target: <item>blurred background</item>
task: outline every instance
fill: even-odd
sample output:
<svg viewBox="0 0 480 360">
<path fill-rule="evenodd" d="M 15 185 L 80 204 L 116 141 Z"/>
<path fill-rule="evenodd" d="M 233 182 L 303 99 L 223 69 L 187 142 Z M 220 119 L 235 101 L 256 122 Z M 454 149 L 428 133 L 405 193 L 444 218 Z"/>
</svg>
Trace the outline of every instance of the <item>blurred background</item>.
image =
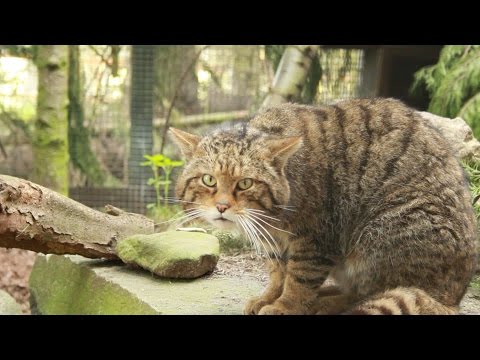
<svg viewBox="0 0 480 360">
<path fill-rule="evenodd" d="M 159 219 L 169 218 L 176 209 L 163 198 L 171 192 L 176 175 L 181 167 L 180 155 L 164 132 L 166 122 L 175 127 L 198 134 L 223 122 L 235 122 L 248 119 L 258 110 L 268 93 L 285 49 L 286 45 L 207 45 L 156 46 L 140 45 L 0 45 L 0 173 L 30 180 L 58 191 L 90 207 L 101 209 L 106 204 Z M 339 45 L 335 46 L 321 46 L 316 50 L 304 85 L 296 102 L 312 104 L 328 104 L 342 99 L 358 97 L 394 97 L 419 110 L 426 110 L 447 117 L 461 116 L 471 125 L 478 138 L 477 124 L 480 111 L 480 52 L 478 46 L 468 45 L 442 46 L 411 46 Z M 0 288 L 5 289 L 23 303 L 28 296 L 26 281 L 35 254 L 26 251 L 0 249 Z"/>
<path fill-rule="evenodd" d="M 171 125 L 185 130 L 200 133 L 208 127 L 226 121 L 240 121 L 248 118 L 257 110 L 267 94 L 286 45 L 258 46 L 204 46 L 200 45 L 172 46 L 82 45 L 68 47 L 68 63 L 64 70 L 69 82 L 68 95 L 68 126 L 69 146 L 68 195 L 76 200 L 92 207 L 102 207 L 107 203 L 133 212 L 146 213 L 148 204 L 155 202 L 155 191 L 147 183 L 152 173 L 149 167 L 140 165 L 145 154 L 161 153 L 173 159 L 179 156 L 167 137 L 162 149 L 162 132 L 168 112 Z M 408 91 L 414 80 L 414 73 L 423 67 L 437 63 L 442 46 L 332 46 L 320 48 L 313 61 L 299 102 L 322 104 L 353 97 L 386 96 L 396 97 L 421 110 L 427 109 L 429 104 L 428 92 L 420 91 L 414 96 Z M 0 173 L 38 181 L 42 185 L 42 179 L 32 175 L 41 158 L 34 156 L 37 109 L 40 104 L 38 84 L 39 65 L 35 58 L 40 46 L 0 46 Z"/>
</svg>

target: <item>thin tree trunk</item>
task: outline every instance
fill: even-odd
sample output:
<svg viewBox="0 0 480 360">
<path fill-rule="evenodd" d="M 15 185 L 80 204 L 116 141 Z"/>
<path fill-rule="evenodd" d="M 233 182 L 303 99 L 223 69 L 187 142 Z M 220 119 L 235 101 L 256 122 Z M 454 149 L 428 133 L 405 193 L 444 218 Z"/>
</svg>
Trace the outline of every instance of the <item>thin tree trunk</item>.
<svg viewBox="0 0 480 360">
<path fill-rule="evenodd" d="M 269 92 L 261 107 L 264 108 L 286 102 L 298 100 L 306 81 L 312 61 L 319 47 L 318 45 L 291 45 L 286 48 L 281 59 L 274 78 L 273 83 Z"/>
<path fill-rule="evenodd" d="M 69 134 L 69 151 L 72 163 L 79 170 L 87 176 L 87 181 L 96 184 L 102 184 L 105 179 L 105 175 L 101 169 L 99 163 L 90 146 L 90 138 L 89 129 L 85 127 L 84 122 L 85 118 L 84 114 L 83 87 L 81 79 L 81 66 L 79 45 L 69 45 L 69 52 L 68 90 L 69 105 L 68 110 Z"/>
<path fill-rule="evenodd" d="M 111 206 L 107 206 L 107 213 L 100 212 L 92 209 L 49 189 L 25 180 L 0 174 L 0 247 L 28 249 L 37 252 L 56 254 L 76 254 L 91 258 L 116 258 L 116 246 L 118 242 L 133 234 L 150 234 L 154 232 L 154 225 L 153 221 L 141 215 L 124 212 Z"/>
<path fill-rule="evenodd" d="M 68 59 L 68 46 L 60 45 L 39 45 L 36 54 L 36 64 L 38 68 L 38 84 L 37 117 L 33 139 L 34 166 L 33 175 L 34 181 L 63 194 L 68 194 L 68 165 L 69 161 L 68 144 L 68 119 L 67 115 L 68 95 L 68 73 L 67 69 Z"/>
</svg>

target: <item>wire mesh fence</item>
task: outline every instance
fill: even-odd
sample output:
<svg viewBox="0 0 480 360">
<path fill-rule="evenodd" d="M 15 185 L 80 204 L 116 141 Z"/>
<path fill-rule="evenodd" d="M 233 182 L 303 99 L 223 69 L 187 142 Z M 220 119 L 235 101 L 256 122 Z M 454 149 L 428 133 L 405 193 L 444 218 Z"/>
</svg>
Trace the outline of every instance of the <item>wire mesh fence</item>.
<svg viewBox="0 0 480 360">
<path fill-rule="evenodd" d="M 109 204 L 134 212 L 145 213 L 148 205 L 156 201 L 156 192 L 149 182 L 153 175 L 152 168 L 141 165 L 146 154 L 162 153 L 170 158 L 177 159 L 181 156 L 169 141 L 164 141 L 163 131 L 167 120 L 171 125 L 196 133 L 201 133 L 210 127 L 225 121 L 244 120 L 256 111 L 267 94 L 275 73 L 273 62 L 268 57 L 264 46 L 215 46 L 193 45 L 171 46 L 115 46 L 79 46 L 79 78 L 82 103 L 81 125 L 88 135 L 79 147 L 71 148 L 70 185 L 69 196 L 91 207 L 99 208 Z M 0 54 L 0 173 L 30 179 L 33 158 L 30 140 L 31 125 L 35 118 L 37 87 L 37 71 L 32 59 Z M 340 99 L 358 96 L 362 80 L 363 51 L 353 49 L 330 49 L 322 48 L 319 53 L 318 64 L 320 77 L 312 102 L 317 103 L 329 103 Z M 96 160 L 89 167 L 95 167 L 101 176 L 95 177 L 77 165 L 74 160 L 84 157 L 85 148 L 90 150 Z"/>
</svg>

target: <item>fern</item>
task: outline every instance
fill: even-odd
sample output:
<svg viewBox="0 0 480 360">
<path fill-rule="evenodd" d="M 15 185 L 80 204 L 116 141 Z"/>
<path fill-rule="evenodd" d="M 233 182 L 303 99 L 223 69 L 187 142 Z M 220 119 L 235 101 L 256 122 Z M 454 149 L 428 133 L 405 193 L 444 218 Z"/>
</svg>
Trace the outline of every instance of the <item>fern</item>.
<svg viewBox="0 0 480 360">
<path fill-rule="evenodd" d="M 477 199 L 480 195 L 480 164 L 473 162 L 463 162 L 462 164 L 465 170 L 468 175 L 470 190 L 472 194 L 472 198 L 475 200 L 474 207 L 477 217 L 480 219 L 480 200 Z"/>
<path fill-rule="evenodd" d="M 415 75 L 414 82 L 411 89 L 411 93 L 417 93 L 423 86 L 430 93 L 431 100 L 428 111 L 442 116 L 453 117 L 460 116 L 471 126 L 476 137 L 480 137 L 480 45 L 453 45 L 451 46 L 445 46 L 442 50 L 437 64 L 420 69 Z"/>
</svg>

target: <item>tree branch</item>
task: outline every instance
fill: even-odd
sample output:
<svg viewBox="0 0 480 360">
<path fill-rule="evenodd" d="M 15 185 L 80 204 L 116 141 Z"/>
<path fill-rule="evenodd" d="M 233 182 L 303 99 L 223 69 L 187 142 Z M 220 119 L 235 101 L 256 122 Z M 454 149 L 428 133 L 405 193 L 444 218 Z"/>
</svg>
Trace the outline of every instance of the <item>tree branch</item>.
<svg viewBox="0 0 480 360">
<path fill-rule="evenodd" d="M 116 246 L 118 242 L 133 234 L 150 234 L 154 232 L 154 225 L 153 221 L 141 215 L 124 212 L 111 206 L 107 207 L 107 213 L 103 213 L 87 207 L 52 190 L 43 187 L 29 181 L 0 174 L 0 247 L 19 248 L 45 253 L 58 254 L 76 254 L 91 258 L 117 258 L 116 251 Z"/>
</svg>

